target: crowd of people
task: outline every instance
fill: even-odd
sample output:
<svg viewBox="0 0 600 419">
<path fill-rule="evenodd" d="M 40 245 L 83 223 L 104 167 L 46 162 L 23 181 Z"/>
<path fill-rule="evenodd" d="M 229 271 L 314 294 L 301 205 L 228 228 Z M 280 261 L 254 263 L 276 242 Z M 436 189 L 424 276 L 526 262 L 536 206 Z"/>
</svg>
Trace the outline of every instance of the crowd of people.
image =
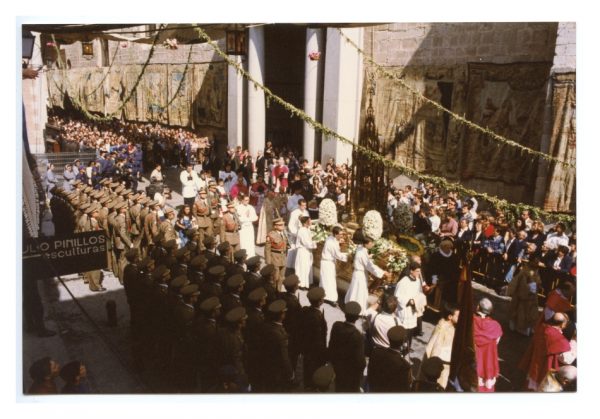
<svg viewBox="0 0 600 419">
<path fill-rule="evenodd" d="M 27 393 L 31 395 L 74 394 L 87 394 L 91 392 L 87 380 L 87 370 L 85 365 L 80 361 L 72 361 L 67 363 L 61 367 L 59 363 L 50 357 L 44 357 L 33 362 L 29 369 L 29 373 L 32 383 L 28 389 Z M 55 381 L 59 377 L 65 382 L 60 391 Z"/>
</svg>

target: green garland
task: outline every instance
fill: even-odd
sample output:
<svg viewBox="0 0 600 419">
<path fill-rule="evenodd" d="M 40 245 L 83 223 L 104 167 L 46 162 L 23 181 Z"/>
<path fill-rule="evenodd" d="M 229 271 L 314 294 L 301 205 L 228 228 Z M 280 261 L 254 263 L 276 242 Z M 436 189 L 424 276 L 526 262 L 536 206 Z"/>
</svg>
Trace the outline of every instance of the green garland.
<svg viewBox="0 0 600 419">
<path fill-rule="evenodd" d="M 332 137 L 344 143 L 351 145 L 355 150 L 371 160 L 380 162 L 387 167 L 395 168 L 405 175 L 422 179 L 440 186 L 448 191 L 460 192 L 465 195 L 480 198 L 491 203 L 498 209 L 515 211 L 519 213 L 526 209 L 549 219 L 566 222 L 574 221 L 575 217 L 568 215 L 551 213 L 537 207 L 521 203 L 516 204 L 510 203 L 506 200 L 485 193 L 481 193 L 456 183 L 451 183 L 447 179 L 422 173 L 387 158 L 344 137 L 313 119 L 303 111 L 282 99 L 256 80 L 236 62 L 223 52 L 201 27 L 194 27 L 201 39 L 205 40 L 213 49 L 220 56 L 231 66 L 235 68 L 237 73 L 244 76 L 248 80 L 253 83 L 255 89 L 260 88 L 268 96 L 268 100 L 273 100 L 285 109 L 289 111 L 291 115 L 299 118 L 328 137 Z"/>
<path fill-rule="evenodd" d="M 371 64 L 377 68 L 377 70 L 387 78 L 397 83 L 424 101 L 430 104 L 439 110 L 448 114 L 454 119 L 470 128 L 481 132 L 499 142 L 519 149 L 523 152 L 550 161 L 560 164 L 567 167 L 575 168 L 575 165 L 565 162 L 550 155 L 527 147 L 515 141 L 504 137 L 486 128 L 480 126 L 453 112 L 437 102 L 427 97 L 396 75 L 388 71 L 370 57 L 352 40 L 338 28 L 338 30 L 344 39 L 356 49 Z"/>
<path fill-rule="evenodd" d="M 126 105 L 133 96 L 144 74 L 146 69 L 150 62 L 154 53 L 157 42 L 160 34 L 160 30 L 165 25 L 161 24 L 153 40 L 153 42 L 147 58 L 132 88 L 129 92 L 116 111 L 106 116 L 102 117 L 91 114 L 82 104 L 77 98 L 70 98 L 75 108 L 89 119 L 98 122 L 106 122 L 112 120 L 117 114 L 123 110 Z M 63 62 L 54 34 L 51 34 L 52 38 L 60 65 L 63 69 L 64 73 L 63 79 L 65 79 L 68 85 L 69 81 L 66 75 L 67 69 Z M 62 90 L 59 90 L 63 95 L 66 93 Z"/>
</svg>

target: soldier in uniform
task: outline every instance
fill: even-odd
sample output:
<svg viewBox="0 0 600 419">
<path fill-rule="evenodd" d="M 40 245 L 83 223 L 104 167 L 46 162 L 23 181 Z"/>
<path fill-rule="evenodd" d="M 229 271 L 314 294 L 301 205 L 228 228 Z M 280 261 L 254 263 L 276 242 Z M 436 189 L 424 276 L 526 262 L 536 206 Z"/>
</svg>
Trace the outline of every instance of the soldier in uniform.
<svg viewBox="0 0 600 419">
<path fill-rule="evenodd" d="M 196 364 L 200 381 L 201 392 L 207 392 L 216 384 L 218 371 L 217 356 L 217 333 L 218 329 L 217 320 L 220 316 L 221 310 L 221 305 L 217 297 L 211 297 L 204 300 L 199 306 L 199 312 L 202 314 L 197 317 L 194 327 L 194 330 L 197 338 L 196 342 L 198 343 L 196 354 L 197 355 L 193 358 Z"/>
<path fill-rule="evenodd" d="M 283 282 L 286 291 L 279 294 L 279 298 L 285 301 L 287 310 L 286 315 L 283 321 L 283 325 L 288 335 L 289 340 L 288 345 L 289 355 L 292 366 L 295 372 L 300 351 L 300 319 L 299 319 L 301 308 L 302 307 L 297 296 L 299 284 L 299 278 L 294 273 L 285 278 Z"/>
<path fill-rule="evenodd" d="M 368 378 L 369 388 L 371 392 L 407 392 L 411 390 L 412 380 L 411 366 L 405 357 L 402 351 L 403 346 L 408 337 L 407 331 L 401 326 L 394 326 L 388 330 L 387 334 L 390 344 L 390 348 L 378 347 L 374 348 L 369 360 L 368 373 Z"/>
<path fill-rule="evenodd" d="M 222 291 L 221 282 L 225 276 L 225 269 L 222 265 L 218 265 L 208 269 L 207 276 L 203 283 L 200 285 L 201 299 L 202 300 L 212 297 L 220 298 L 223 292 Z"/>
<path fill-rule="evenodd" d="M 268 264 L 263 267 L 260 272 L 261 276 L 261 286 L 266 290 L 267 294 L 267 304 L 269 304 L 277 299 L 277 292 L 275 288 L 274 280 L 275 276 L 275 268 L 273 264 Z"/>
<path fill-rule="evenodd" d="M 438 382 L 444 368 L 444 362 L 437 356 L 435 357 L 427 358 L 422 363 L 420 369 L 422 378 L 419 380 L 414 382 L 413 387 L 413 392 L 444 392 L 444 389 Z"/>
<path fill-rule="evenodd" d="M 223 238 L 223 224 L 222 219 L 221 212 L 219 208 L 220 204 L 220 198 L 219 193 L 217 189 L 217 185 L 215 181 L 209 181 L 209 189 L 207 195 L 210 205 L 210 217 L 212 224 L 212 235 L 216 238 Z"/>
<path fill-rule="evenodd" d="M 241 249 L 234 252 L 234 263 L 228 267 L 227 271 L 227 275 L 230 276 L 235 274 L 239 274 L 243 275 L 246 271 L 246 267 L 245 263 L 247 256 L 246 249 Z"/>
<path fill-rule="evenodd" d="M 246 264 L 247 270 L 244 274 L 245 284 L 244 289 L 241 296 L 243 301 L 247 301 L 248 294 L 261 285 L 261 277 L 259 273 L 261 259 L 260 256 L 255 256 L 246 260 Z"/>
<path fill-rule="evenodd" d="M 245 281 L 241 274 L 236 274 L 227 279 L 226 284 L 228 292 L 222 295 L 220 299 L 223 307 L 223 312 L 227 313 L 234 308 L 238 307 L 243 306 L 240 296 L 243 290 Z"/>
<path fill-rule="evenodd" d="M 213 236 L 213 221 L 211 218 L 211 204 L 208 198 L 206 189 L 202 188 L 199 192 L 199 198 L 195 200 L 194 204 L 192 208 L 192 213 L 195 217 L 198 228 L 199 238 L 199 243 L 202 243 L 205 235 Z"/>
<path fill-rule="evenodd" d="M 142 201 L 146 198 L 142 195 L 138 195 L 133 197 L 133 204 L 129 210 L 129 214 L 131 222 L 131 237 L 135 247 L 139 247 L 142 239 L 142 235 L 143 231 L 141 214 L 142 208 Z"/>
<path fill-rule="evenodd" d="M 267 235 L 265 247 L 265 260 L 267 264 L 273 264 L 276 269 L 275 281 L 277 292 L 282 291 L 282 285 L 285 274 L 288 244 L 287 237 L 285 231 L 285 224 L 283 218 L 278 218 L 273 221 L 274 229 Z"/>
<path fill-rule="evenodd" d="M 118 214 L 118 211 L 116 207 L 119 203 L 115 200 L 111 200 L 107 205 L 109 212 L 107 216 L 108 238 L 108 242 L 109 256 L 110 262 L 108 265 L 110 269 L 113 273 L 115 277 L 118 275 L 118 266 L 116 250 L 114 244 L 114 226 L 115 220 Z"/>
<path fill-rule="evenodd" d="M 190 260 L 191 253 L 188 248 L 184 247 L 176 250 L 175 253 L 176 263 L 173 269 L 175 276 L 184 275 L 188 275 L 188 267 Z"/>
<path fill-rule="evenodd" d="M 361 307 L 357 302 L 351 301 L 345 305 L 344 310 L 346 319 L 345 322 L 339 321 L 335 322 L 331 330 L 328 352 L 328 357 L 332 364 L 336 374 L 335 383 L 336 392 L 360 392 L 361 381 L 366 363 L 364 349 L 364 338 L 355 325 L 360 316 L 361 311 Z"/>
<path fill-rule="evenodd" d="M 129 308 L 130 318 L 130 326 L 132 341 L 132 357 L 135 369 L 139 371 L 142 369 L 143 365 L 142 359 L 143 349 L 142 332 L 144 319 L 144 305 L 146 302 L 142 299 L 143 295 L 142 286 L 142 277 L 138 263 L 138 253 L 136 248 L 130 248 L 125 253 L 125 257 L 128 263 L 125 267 L 123 275 L 123 283 Z"/>
<path fill-rule="evenodd" d="M 205 235 L 203 240 L 203 244 L 204 248 L 198 253 L 205 257 L 207 261 L 207 267 L 215 266 L 219 264 L 217 260 L 218 256 L 216 252 L 216 240 L 211 236 Z"/>
<path fill-rule="evenodd" d="M 122 262 L 124 259 L 122 255 L 124 249 L 133 247 L 133 244 L 130 239 L 127 229 L 126 218 L 127 206 L 124 202 L 117 204 L 116 208 L 119 214 L 114 218 L 113 231 L 113 241 L 116 259 L 118 264 L 117 275 L 120 283 L 123 284 Z"/>
<path fill-rule="evenodd" d="M 173 208 L 167 207 L 164 211 L 166 219 L 160 223 L 159 228 L 159 232 L 163 233 L 163 240 L 166 241 L 173 240 L 177 240 L 178 236 L 173 224 L 173 220 L 175 219 L 175 212 Z"/>
<path fill-rule="evenodd" d="M 87 208 L 86 212 L 88 219 L 86 224 L 81 226 L 82 228 L 81 232 L 97 231 L 102 230 L 97 220 L 98 212 L 99 208 L 97 204 L 93 204 Z M 100 269 L 89 271 L 84 273 L 84 282 L 89 282 L 89 290 L 96 292 L 104 291 L 107 289 L 102 286 L 102 273 Z"/>
<path fill-rule="evenodd" d="M 220 255 L 212 262 L 216 265 L 221 265 L 227 268 L 232 264 L 231 260 L 232 258 L 231 249 L 231 245 L 226 241 L 219 243 L 217 249 Z"/>
<path fill-rule="evenodd" d="M 244 338 L 247 344 L 248 353 L 247 360 L 247 366 L 248 378 L 253 392 L 264 392 L 265 386 L 262 367 L 262 329 L 264 322 L 263 308 L 266 303 L 266 291 L 261 287 L 255 289 L 249 294 L 248 299 L 247 311 L 248 317 L 244 331 Z"/>
<path fill-rule="evenodd" d="M 326 347 L 327 325 L 321 307 L 324 301 L 324 289 L 317 287 L 309 290 L 307 295 L 311 306 L 302 307 L 299 318 L 300 326 L 300 349 L 303 356 L 303 368 L 304 386 L 305 390 L 315 388 L 312 378 L 315 371 L 326 363 L 327 358 Z"/>
<path fill-rule="evenodd" d="M 219 329 L 217 339 L 217 363 L 219 367 L 231 366 L 235 368 L 236 372 L 236 382 L 241 392 L 247 392 L 248 381 L 244 362 L 246 354 L 245 342 L 242 333 L 242 331 L 246 324 L 247 315 L 244 307 L 236 307 L 225 315 L 226 324 L 224 328 Z"/>
<path fill-rule="evenodd" d="M 177 391 L 184 393 L 189 393 L 194 391 L 196 387 L 196 375 L 197 371 L 195 363 L 188 365 L 195 355 L 197 345 L 196 336 L 194 332 L 195 308 L 194 308 L 199 296 L 198 285 L 194 284 L 189 284 L 179 289 L 183 299 L 183 304 L 179 304 L 176 308 L 175 313 L 175 318 L 177 334 L 173 352 L 174 366 Z"/>
<path fill-rule="evenodd" d="M 240 225 L 234 203 L 230 202 L 227 206 L 228 210 L 223 216 L 223 223 L 224 231 L 222 241 L 226 241 L 229 242 L 234 252 L 240 249 L 240 237 L 239 235 Z"/>
<path fill-rule="evenodd" d="M 268 306 L 267 313 L 268 321 L 265 322 L 262 333 L 262 362 L 261 363 L 266 392 L 271 393 L 286 392 L 290 390 L 294 374 L 293 368 L 289 357 L 288 344 L 288 336 L 282 324 L 286 313 L 286 305 L 285 301 L 280 299 L 273 302 Z"/>
<path fill-rule="evenodd" d="M 147 204 L 148 208 L 148 213 L 145 217 L 143 225 L 144 231 L 144 242 L 147 247 L 146 253 L 149 254 L 151 253 L 155 244 L 154 241 L 154 237 L 159 233 L 158 228 L 159 222 L 158 211 L 160 208 L 159 202 L 152 200 Z"/>
</svg>

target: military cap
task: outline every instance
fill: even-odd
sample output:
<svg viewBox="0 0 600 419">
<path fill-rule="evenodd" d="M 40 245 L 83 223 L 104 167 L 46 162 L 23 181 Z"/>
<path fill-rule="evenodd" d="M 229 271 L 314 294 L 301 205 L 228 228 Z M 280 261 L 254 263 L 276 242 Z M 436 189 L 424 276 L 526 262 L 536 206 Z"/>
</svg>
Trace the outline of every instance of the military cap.
<svg viewBox="0 0 600 419">
<path fill-rule="evenodd" d="M 268 307 L 268 312 L 274 314 L 278 314 L 287 310 L 287 305 L 285 301 L 281 299 L 280 299 L 273 301 Z"/>
<path fill-rule="evenodd" d="M 273 225 L 280 224 L 284 224 L 284 220 L 280 217 L 273 220 Z"/>
<path fill-rule="evenodd" d="M 74 187 L 75 186 L 76 186 L 82 183 L 81 180 L 77 179 L 73 182 Z"/>
<path fill-rule="evenodd" d="M 240 274 L 236 274 L 232 276 L 227 280 L 227 285 L 228 287 L 233 289 L 237 288 L 243 284 L 245 283 L 243 276 Z"/>
<path fill-rule="evenodd" d="M 217 183 L 213 180 L 212 179 L 209 183 L 209 187 L 213 187 L 217 186 Z"/>
<path fill-rule="evenodd" d="M 247 267 L 254 267 L 260 265 L 261 259 L 261 257 L 257 255 L 246 260 L 246 262 L 245 262 Z"/>
<path fill-rule="evenodd" d="M 198 285 L 196 284 L 190 284 L 185 286 L 180 289 L 180 294 L 184 296 L 191 295 L 198 295 L 200 294 Z"/>
<path fill-rule="evenodd" d="M 135 193 L 131 198 L 132 200 L 137 201 L 142 201 L 140 200 L 144 198 L 144 196 L 139 194 L 140 193 Z"/>
<path fill-rule="evenodd" d="M 218 245 L 217 250 L 221 253 L 225 252 L 229 250 L 231 246 L 229 242 L 225 241 Z"/>
<path fill-rule="evenodd" d="M 207 259 L 203 256 L 199 255 L 191 259 L 190 264 L 191 267 L 196 269 L 200 269 L 207 263 Z"/>
<path fill-rule="evenodd" d="M 90 205 L 86 208 L 84 212 L 87 214 L 91 214 L 93 212 L 98 210 L 99 208 L 94 204 Z"/>
<path fill-rule="evenodd" d="M 274 273 L 275 272 L 275 268 L 273 264 L 268 264 L 264 266 L 260 271 L 261 276 L 268 276 Z"/>
<path fill-rule="evenodd" d="M 177 288 L 181 288 L 189 284 L 190 281 L 188 279 L 186 275 L 180 275 L 175 278 L 170 282 L 169 287 L 177 289 Z"/>
<path fill-rule="evenodd" d="M 79 209 L 83 211 L 87 210 L 91 205 L 90 203 L 83 203 L 83 204 L 79 206 Z"/>
<path fill-rule="evenodd" d="M 119 210 L 119 209 L 127 207 L 127 204 L 125 202 L 121 201 L 122 202 L 117 202 L 114 207 L 115 209 Z"/>
<path fill-rule="evenodd" d="M 185 256 L 186 254 L 190 254 L 190 250 L 188 248 L 184 247 L 183 247 L 179 249 L 175 252 L 176 259 L 177 258 L 181 258 Z"/>
<path fill-rule="evenodd" d="M 126 196 L 131 195 L 135 194 L 133 193 L 135 192 L 130 189 L 126 189 L 122 191 L 122 195 Z"/>
<path fill-rule="evenodd" d="M 315 302 L 320 300 L 324 298 L 325 296 L 325 292 L 323 288 L 319 287 L 314 287 L 309 290 L 307 294 L 308 300 L 311 302 Z"/>
<path fill-rule="evenodd" d="M 362 310 L 360 304 L 354 301 L 350 301 L 345 305 L 344 309 L 344 313 L 348 315 L 355 316 L 359 316 Z"/>
<path fill-rule="evenodd" d="M 158 265 L 151 275 L 154 280 L 168 276 L 170 274 L 170 270 L 164 265 Z"/>
<path fill-rule="evenodd" d="M 141 194 L 138 200 L 142 205 L 147 205 L 152 200 L 149 197 L 142 195 Z"/>
<path fill-rule="evenodd" d="M 205 235 L 203 239 L 203 243 L 205 247 L 213 246 L 216 241 L 213 236 L 207 235 Z"/>
<path fill-rule="evenodd" d="M 76 197 L 79 195 L 77 191 L 72 191 L 67 194 L 67 197 L 71 198 Z"/>
<path fill-rule="evenodd" d="M 192 253 L 196 251 L 198 247 L 198 244 L 190 238 L 190 240 L 186 243 L 185 248 L 187 248 L 190 253 Z"/>
<path fill-rule="evenodd" d="M 112 209 L 116 206 L 117 202 L 115 201 L 109 201 L 110 202 L 107 202 L 106 206 L 108 207 L 106 208 Z"/>
<path fill-rule="evenodd" d="M 114 191 L 115 193 L 120 194 L 124 189 L 125 191 L 125 187 L 124 185 L 120 185 L 116 187 Z"/>
<path fill-rule="evenodd" d="M 235 323 L 247 317 L 246 311 L 244 307 L 236 307 L 226 313 L 225 320 L 230 323 Z"/>
<path fill-rule="evenodd" d="M 70 382 L 76 378 L 80 374 L 81 366 L 82 365 L 80 361 L 73 361 L 64 365 L 60 370 L 60 376 L 65 382 Z"/>
<path fill-rule="evenodd" d="M 166 241 L 164 244 L 165 249 L 170 250 L 177 249 L 177 243 L 175 239 L 173 239 Z"/>
<path fill-rule="evenodd" d="M 130 248 L 125 252 L 125 256 L 127 260 L 134 260 L 138 253 L 138 249 L 134 248 Z"/>
<path fill-rule="evenodd" d="M 155 260 L 150 257 L 145 257 L 138 265 L 139 268 L 147 268 L 150 264 L 154 262 L 154 261 Z"/>
<path fill-rule="evenodd" d="M 208 269 L 208 274 L 209 274 L 216 277 L 221 277 L 225 275 L 225 270 L 224 266 L 220 265 L 216 265 Z"/>
<path fill-rule="evenodd" d="M 299 278 L 297 275 L 293 274 L 291 274 L 284 279 L 283 283 L 284 287 L 292 287 L 299 284 L 300 283 Z"/>
<path fill-rule="evenodd" d="M 234 257 L 236 260 L 240 260 L 245 258 L 247 256 L 247 252 L 245 249 L 241 249 L 234 252 Z"/>
<path fill-rule="evenodd" d="M 154 200 L 151 200 L 146 204 L 150 207 L 154 207 L 154 206 L 159 204 L 160 203 Z"/>
<path fill-rule="evenodd" d="M 387 335 L 390 342 L 391 343 L 401 343 L 405 341 L 407 336 L 407 333 L 405 328 L 401 326 L 394 326 L 388 330 Z"/>
<path fill-rule="evenodd" d="M 110 179 L 106 178 L 104 179 L 103 179 L 99 182 L 101 185 L 105 185 L 110 183 Z"/>
<path fill-rule="evenodd" d="M 170 213 L 174 213 L 175 212 L 173 208 L 169 207 L 166 207 L 164 210 L 164 214 L 166 215 Z"/>
<path fill-rule="evenodd" d="M 99 202 L 102 204 L 104 204 L 110 200 L 111 199 L 107 196 L 103 196 L 103 197 L 99 199 Z"/>
<path fill-rule="evenodd" d="M 94 190 L 93 189 L 92 187 L 88 185 L 88 186 L 85 187 L 84 190 L 85 193 L 89 193 Z"/>
<path fill-rule="evenodd" d="M 110 189 L 111 188 L 114 188 L 120 185 L 120 183 L 118 182 L 113 182 L 109 184 Z"/>
<path fill-rule="evenodd" d="M 258 287 L 248 294 L 248 299 L 251 301 L 256 303 L 263 299 L 263 298 L 267 296 L 267 294 L 266 290 L 262 287 Z"/>
<path fill-rule="evenodd" d="M 328 364 L 323 366 L 322 366 L 315 371 L 312 378 L 314 383 L 320 391 L 326 391 L 329 387 L 333 381 L 335 377 L 334 368 Z"/>
<path fill-rule="evenodd" d="M 201 303 L 199 307 L 201 311 L 205 312 L 209 312 L 212 311 L 217 308 L 221 307 L 221 304 L 218 298 L 219 297 L 214 296 L 205 300 Z"/>
<path fill-rule="evenodd" d="M 433 358 L 428 358 L 422 362 L 421 366 L 421 370 L 426 377 L 431 380 L 435 380 L 435 379 L 439 378 L 444 368 L 444 364 L 442 360 L 438 357 L 431 357 Z"/>
</svg>

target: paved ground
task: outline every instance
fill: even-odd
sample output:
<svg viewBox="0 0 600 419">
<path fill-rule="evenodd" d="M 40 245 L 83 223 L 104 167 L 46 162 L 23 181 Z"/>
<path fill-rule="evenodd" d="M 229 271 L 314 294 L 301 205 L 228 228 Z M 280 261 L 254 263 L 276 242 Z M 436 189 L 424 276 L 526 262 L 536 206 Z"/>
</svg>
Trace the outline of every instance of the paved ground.
<svg viewBox="0 0 600 419">
<path fill-rule="evenodd" d="M 137 374 L 133 372 L 130 346 L 128 309 L 123 288 L 113 275 L 106 272 L 103 284 L 108 290 L 103 293 L 93 293 L 76 274 L 53 280 L 41 281 L 39 286 L 45 308 L 47 326 L 59 333 L 52 338 L 40 338 L 27 334 L 23 335 L 23 383 L 25 390 L 31 383 L 26 371 L 32 361 L 44 356 L 51 356 L 62 364 L 77 359 L 86 363 L 92 393 L 108 394 L 131 393 L 151 393 L 160 391 L 160 384 L 152 373 Z M 523 376 L 515 367 L 529 340 L 508 330 L 506 315 L 508 304 L 507 299 L 495 296 L 494 292 L 475 283 L 474 297 L 484 294 L 491 296 L 496 308 L 496 315 L 506 332 L 499 345 L 501 376 L 497 385 L 497 391 L 517 391 Z M 415 374 L 437 318 L 435 314 L 427 312 L 423 326 L 424 336 L 414 341 L 411 356 Z M 173 187 L 173 199 L 170 203 L 175 206 L 183 203 L 177 183 L 178 173 L 169 169 L 167 183 Z M 324 312 L 329 331 L 334 322 L 345 319 L 340 309 L 324 304 Z M 116 301 L 118 326 L 108 327 L 105 304 L 110 300 Z M 307 305 L 306 293 L 301 291 L 300 300 L 303 305 Z M 262 256 L 264 248 L 258 247 L 256 252 Z M 146 185 L 140 183 L 139 190 Z"/>
</svg>

